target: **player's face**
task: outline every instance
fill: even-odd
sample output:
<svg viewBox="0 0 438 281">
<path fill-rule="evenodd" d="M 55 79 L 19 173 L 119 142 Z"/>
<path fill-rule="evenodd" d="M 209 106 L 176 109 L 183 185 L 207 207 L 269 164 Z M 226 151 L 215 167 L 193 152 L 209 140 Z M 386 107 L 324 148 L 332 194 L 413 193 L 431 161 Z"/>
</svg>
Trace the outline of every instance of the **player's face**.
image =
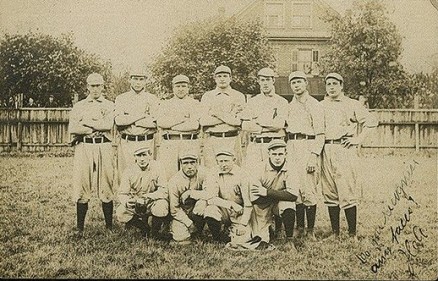
<svg viewBox="0 0 438 281">
<path fill-rule="evenodd" d="M 261 91 L 265 94 L 268 94 L 272 92 L 274 88 L 274 85 L 275 79 L 272 77 L 259 76 L 258 78 L 258 82 L 260 86 Z"/>
<path fill-rule="evenodd" d="M 188 83 L 177 83 L 173 85 L 173 93 L 180 99 L 181 99 L 187 96 L 189 92 L 189 87 Z"/>
<path fill-rule="evenodd" d="M 186 176 L 190 178 L 196 175 L 198 168 L 198 164 L 197 160 L 191 159 L 185 159 L 181 161 L 181 168 L 183 172 Z"/>
<path fill-rule="evenodd" d="M 339 97 L 339 96 L 342 92 L 343 87 L 340 81 L 336 79 L 332 78 L 328 78 L 325 83 L 326 85 L 326 91 L 328 95 L 331 99 L 335 99 Z"/>
<path fill-rule="evenodd" d="M 230 86 L 231 78 L 230 74 L 226 73 L 219 73 L 214 76 L 214 77 L 217 87 L 219 87 L 221 89 L 225 89 L 229 87 Z"/>
<path fill-rule="evenodd" d="M 293 92 L 293 94 L 297 95 L 301 95 L 302 94 L 306 91 L 307 87 L 307 83 L 308 84 L 306 80 L 301 78 L 295 78 L 297 79 L 292 79 L 290 82 L 290 86 Z"/>
<path fill-rule="evenodd" d="M 286 158 L 286 148 L 282 147 L 278 147 L 280 148 L 274 148 L 270 150 L 269 151 L 269 158 L 271 162 L 274 166 L 278 167 L 282 166 L 285 162 Z"/>
<path fill-rule="evenodd" d="M 133 91 L 139 92 L 143 90 L 145 88 L 146 84 L 146 77 L 142 76 L 131 76 L 130 80 L 131 88 L 135 90 Z"/>
<path fill-rule="evenodd" d="M 135 160 L 138 166 L 142 169 L 146 168 L 149 164 L 152 158 L 152 156 L 150 152 L 145 152 L 135 155 Z"/>
<path fill-rule="evenodd" d="M 226 155 L 220 155 L 216 157 L 217 166 L 218 165 L 219 167 L 221 172 L 227 173 L 231 171 L 233 167 L 234 163 L 234 157 Z"/>
<path fill-rule="evenodd" d="M 101 95 L 104 88 L 105 87 L 101 84 L 96 84 L 92 85 L 88 84 L 87 87 L 89 93 L 93 99 L 98 99 Z"/>
</svg>

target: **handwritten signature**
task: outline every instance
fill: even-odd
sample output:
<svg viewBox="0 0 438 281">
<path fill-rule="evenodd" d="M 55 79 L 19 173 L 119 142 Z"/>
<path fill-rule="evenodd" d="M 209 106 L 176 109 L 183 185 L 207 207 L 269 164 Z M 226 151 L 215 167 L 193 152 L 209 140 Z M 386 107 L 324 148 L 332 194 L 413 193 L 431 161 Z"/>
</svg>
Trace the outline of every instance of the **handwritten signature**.
<svg viewBox="0 0 438 281">
<path fill-rule="evenodd" d="M 402 255 L 406 258 L 407 266 L 407 271 L 411 277 L 416 275 L 413 264 L 416 260 L 419 253 L 424 246 L 423 239 L 427 238 L 426 230 L 414 224 L 411 229 L 412 217 L 414 210 L 413 206 L 420 206 L 408 192 L 413 182 L 413 175 L 417 165 L 420 164 L 413 159 L 408 165 L 403 174 L 403 177 L 400 182 L 395 188 L 382 213 L 383 217 L 382 221 L 376 228 L 371 239 L 371 244 L 375 247 L 355 255 L 364 266 L 368 263 L 372 265 L 368 268 L 374 273 L 378 273 L 383 267 L 391 256 L 397 254 Z M 401 209 L 397 207 L 403 198 L 409 204 L 400 217 L 394 217 L 395 209 Z M 382 234 L 386 234 L 389 230 L 391 241 L 389 245 L 382 242 Z M 373 250 L 377 252 L 377 258 L 372 262 L 372 257 L 376 255 L 371 254 Z M 407 236 L 411 231 L 413 238 L 409 237 L 405 237 L 404 242 L 401 236 Z M 390 225 L 394 220 L 395 224 Z M 406 229 L 412 230 L 407 232 Z"/>
</svg>

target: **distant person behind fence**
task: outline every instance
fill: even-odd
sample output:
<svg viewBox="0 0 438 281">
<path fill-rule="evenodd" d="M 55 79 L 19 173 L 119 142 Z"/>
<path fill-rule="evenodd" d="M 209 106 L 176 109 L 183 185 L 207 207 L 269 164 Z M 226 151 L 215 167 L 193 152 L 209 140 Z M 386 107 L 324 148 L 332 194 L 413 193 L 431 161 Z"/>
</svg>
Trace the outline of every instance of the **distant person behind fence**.
<svg viewBox="0 0 438 281">
<path fill-rule="evenodd" d="M 44 107 L 49 108 L 59 107 L 59 105 L 58 101 L 55 100 L 54 95 L 50 95 L 48 99 L 44 105 Z"/>
</svg>

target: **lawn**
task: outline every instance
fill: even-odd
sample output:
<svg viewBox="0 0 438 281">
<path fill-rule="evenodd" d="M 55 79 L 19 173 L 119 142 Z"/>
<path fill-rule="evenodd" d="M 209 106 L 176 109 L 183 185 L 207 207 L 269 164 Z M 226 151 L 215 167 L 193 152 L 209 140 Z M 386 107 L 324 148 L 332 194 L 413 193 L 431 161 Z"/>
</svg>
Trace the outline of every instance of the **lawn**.
<svg viewBox="0 0 438 281">
<path fill-rule="evenodd" d="M 364 180 L 363 194 L 358 211 L 358 223 L 359 243 L 347 240 L 345 216 L 341 212 L 341 241 L 321 241 L 329 234 L 330 228 L 327 211 L 322 202 L 318 205 L 316 227 L 317 242 L 305 242 L 298 252 L 293 251 L 289 243 L 281 239 L 274 242 L 277 249 L 267 252 L 235 252 L 211 243 L 198 241 L 188 246 L 174 246 L 154 240 L 143 240 L 136 231 L 126 230 L 116 221 L 114 233 L 105 233 L 100 201 L 91 200 L 86 223 L 86 233 L 84 239 L 76 239 L 72 235 L 76 220 L 75 204 L 70 200 L 72 157 L 57 157 L 30 155 L 10 157 L 3 155 L 0 159 L 0 206 L 1 218 L 0 277 L 5 278 L 168 278 L 191 279 L 355 279 L 401 280 L 410 279 L 434 280 L 438 277 L 437 236 L 437 158 L 421 156 L 365 156 L 360 162 Z"/>
</svg>

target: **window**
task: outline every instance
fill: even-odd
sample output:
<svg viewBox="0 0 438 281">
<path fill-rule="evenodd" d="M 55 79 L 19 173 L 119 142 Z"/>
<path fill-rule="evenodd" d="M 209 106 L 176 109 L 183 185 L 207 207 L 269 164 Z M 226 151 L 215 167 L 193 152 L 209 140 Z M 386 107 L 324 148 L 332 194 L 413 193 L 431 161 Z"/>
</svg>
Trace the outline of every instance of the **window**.
<svg viewBox="0 0 438 281">
<path fill-rule="evenodd" d="M 312 19 L 311 14 L 312 16 L 312 10 L 311 3 L 293 3 L 292 6 L 292 27 L 305 28 L 311 27 L 312 25 Z"/>
<path fill-rule="evenodd" d="M 302 48 L 304 49 L 296 49 L 292 51 L 291 70 L 291 71 L 295 71 L 297 70 L 302 71 L 309 74 L 318 66 L 319 58 L 319 52 L 318 50 L 306 49 Z"/>
<path fill-rule="evenodd" d="M 282 28 L 284 25 L 284 3 L 282 2 L 267 2 L 265 7 L 266 9 L 266 23 L 268 28 Z"/>
</svg>

